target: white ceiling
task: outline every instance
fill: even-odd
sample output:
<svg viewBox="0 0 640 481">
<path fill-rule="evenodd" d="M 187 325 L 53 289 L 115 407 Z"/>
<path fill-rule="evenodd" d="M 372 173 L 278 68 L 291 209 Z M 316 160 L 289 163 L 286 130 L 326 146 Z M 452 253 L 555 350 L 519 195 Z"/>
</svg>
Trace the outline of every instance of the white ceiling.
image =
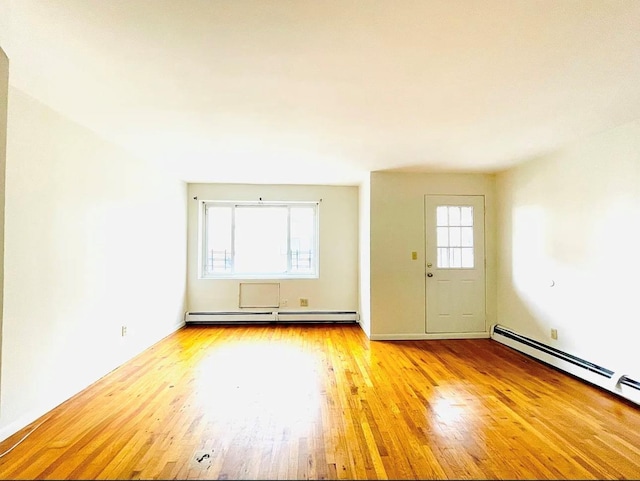
<svg viewBox="0 0 640 481">
<path fill-rule="evenodd" d="M 640 117 L 640 1 L 540 0 L 463 1 L 393 0 L 222 0 L 0 0 L 0 44 L 10 58 L 10 83 L 55 110 L 125 148 L 191 182 L 243 182 L 357 184 L 363 173 L 376 170 L 495 172 L 583 137 Z"/>
</svg>

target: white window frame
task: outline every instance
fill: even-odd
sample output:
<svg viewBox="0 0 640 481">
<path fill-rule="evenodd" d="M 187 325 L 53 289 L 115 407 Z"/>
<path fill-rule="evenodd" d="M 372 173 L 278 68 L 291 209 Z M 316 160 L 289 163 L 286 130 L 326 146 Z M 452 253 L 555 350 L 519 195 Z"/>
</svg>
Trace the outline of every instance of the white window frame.
<svg viewBox="0 0 640 481">
<path fill-rule="evenodd" d="M 320 235 L 319 224 L 319 201 L 313 201 L 236 201 L 203 200 L 199 201 L 198 263 L 198 279 L 319 279 L 319 239 Z M 312 273 L 291 272 L 291 262 L 292 258 L 290 224 L 290 211 L 288 211 L 287 244 L 287 273 L 282 273 L 250 274 L 233 272 L 233 265 L 235 252 L 235 207 L 284 207 L 288 208 L 304 206 L 314 208 L 314 251 L 312 255 Z M 232 207 L 232 246 L 231 261 L 232 273 L 208 273 L 205 266 L 207 259 L 207 220 L 206 211 L 209 206 Z"/>
</svg>

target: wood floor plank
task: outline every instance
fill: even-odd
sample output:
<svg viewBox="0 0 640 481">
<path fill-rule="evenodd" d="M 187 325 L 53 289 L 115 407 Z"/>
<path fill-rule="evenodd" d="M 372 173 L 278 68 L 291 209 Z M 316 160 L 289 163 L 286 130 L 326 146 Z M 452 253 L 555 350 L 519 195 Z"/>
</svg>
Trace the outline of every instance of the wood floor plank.
<svg viewBox="0 0 640 481">
<path fill-rule="evenodd" d="M 171 335 L 0 444 L 0 451 L 7 450 L 42 420 L 43 424 L 6 456 L 0 458 L 0 479 L 579 479 L 640 479 L 640 407 L 531 359 L 491 340 L 411 341 L 369 341 L 357 325 L 289 325 L 189 326 Z"/>
</svg>

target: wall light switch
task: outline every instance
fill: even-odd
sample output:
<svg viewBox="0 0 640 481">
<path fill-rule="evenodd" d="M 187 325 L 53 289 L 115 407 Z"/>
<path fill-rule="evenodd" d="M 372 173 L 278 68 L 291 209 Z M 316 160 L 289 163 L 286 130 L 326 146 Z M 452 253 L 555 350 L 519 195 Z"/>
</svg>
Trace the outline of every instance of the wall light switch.
<svg viewBox="0 0 640 481">
<path fill-rule="evenodd" d="M 417 260 L 418 256 L 418 255 L 417 251 L 412 251 L 411 256 L 412 260 Z"/>
</svg>

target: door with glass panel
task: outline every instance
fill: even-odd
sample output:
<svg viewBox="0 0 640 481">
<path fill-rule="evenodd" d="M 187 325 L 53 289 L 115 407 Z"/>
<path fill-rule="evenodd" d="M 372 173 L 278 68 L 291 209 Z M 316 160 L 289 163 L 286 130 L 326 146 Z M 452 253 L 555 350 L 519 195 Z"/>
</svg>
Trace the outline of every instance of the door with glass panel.
<svg viewBox="0 0 640 481">
<path fill-rule="evenodd" d="M 484 196 L 459 196 L 425 195 L 426 256 L 425 260 L 426 288 L 426 333 L 463 333 L 486 332 L 485 303 L 484 212 Z"/>
</svg>

